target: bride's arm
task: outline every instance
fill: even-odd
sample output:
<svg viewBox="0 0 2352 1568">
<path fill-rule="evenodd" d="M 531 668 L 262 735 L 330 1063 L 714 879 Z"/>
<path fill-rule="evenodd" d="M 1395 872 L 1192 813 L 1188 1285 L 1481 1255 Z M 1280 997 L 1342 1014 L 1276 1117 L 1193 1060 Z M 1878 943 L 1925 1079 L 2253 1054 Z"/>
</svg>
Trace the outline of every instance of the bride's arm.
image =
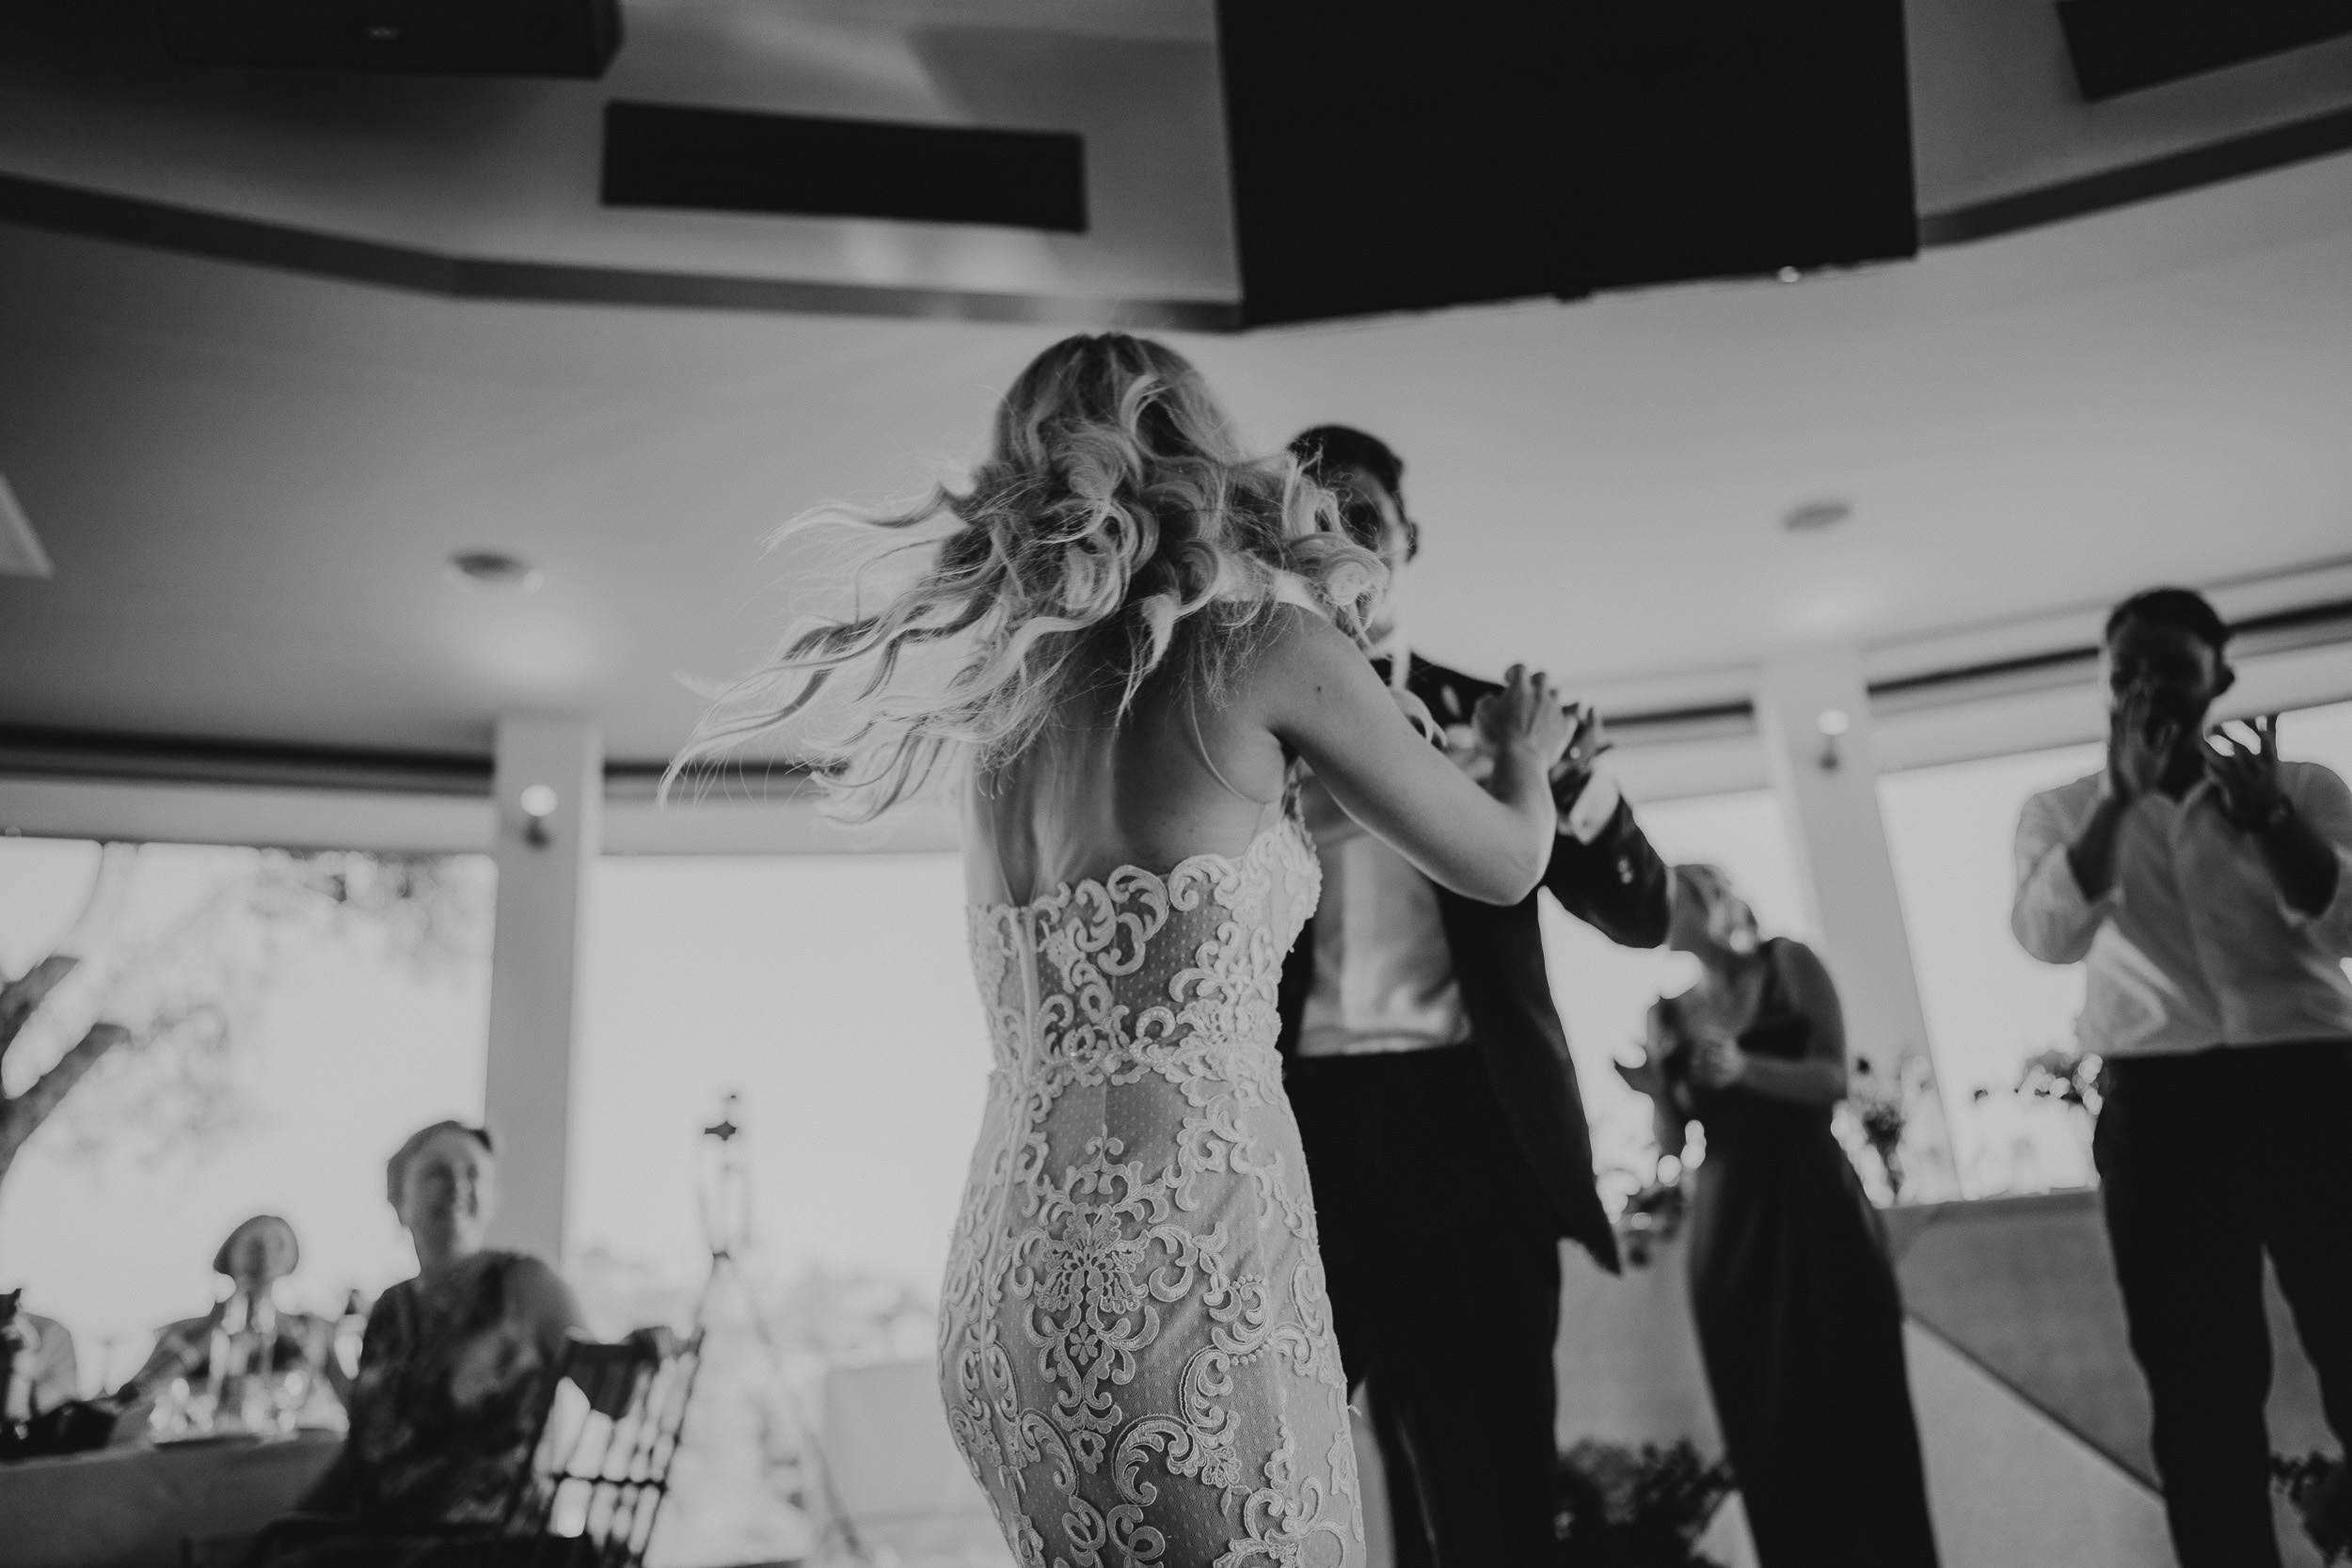
<svg viewBox="0 0 2352 1568">
<path fill-rule="evenodd" d="M 1535 888 L 1552 850 L 1557 817 L 1547 776 L 1570 734 L 1560 702 L 1541 677 L 1514 671 L 1514 681 L 1481 712 L 1481 725 L 1497 759 L 1483 789 L 1414 731 L 1359 648 L 1328 624 L 1303 610 L 1283 609 L 1281 628 L 1256 664 L 1249 690 L 1268 731 L 1305 758 L 1343 809 L 1438 883 L 1469 897 L 1498 904 L 1518 903 Z"/>
</svg>

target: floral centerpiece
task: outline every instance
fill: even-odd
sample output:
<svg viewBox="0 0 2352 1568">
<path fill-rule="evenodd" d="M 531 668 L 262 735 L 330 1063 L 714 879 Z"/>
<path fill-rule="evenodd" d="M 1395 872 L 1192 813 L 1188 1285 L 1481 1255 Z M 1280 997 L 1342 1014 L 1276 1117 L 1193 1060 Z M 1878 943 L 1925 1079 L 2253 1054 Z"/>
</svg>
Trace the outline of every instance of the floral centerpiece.
<svg viewBox="0 0 2352 1568">
<path fill-rule="evenodd" d="M 2306 1533 L 2327 1565 L 2352 1559 L 2352 1475 L 2343 1458 L 2314 1451 L 2296 1458 L 2274 1454 L 2270 1462 L 2273 1483 L 2299 1516 Z"/>
<path fill-rule="evenodd" d="M 1673 1239 L 1678 1232 L 1688 1212 L 1688 1196 L 1683 1179 L 1686 1172 L 1679 1160 L 1661 1160 L 1657 1177 L 1628 1197 L 1614 1223 L 1623 1261 L 1629 1267 L 1647 1267 L 1656 1246 Z"/>
<path fill-rule="evenodd" d="M 1906 1176 L 1900 1149 L 1908 1121 L 1908 1098 L 1900 1080 L 1875 1077 L 1867 1058 L 1856 1058 L 1850 1079 L 1847 1099 L 1864 1142 L 1877 1156 L 1885 1173 L 1889 1200 L 1899 1201 Z"/>
<path fill-rule="evenodd" d="M 2095 1120 L 2102 1102 L 2098 1084 L 2103 1062 L 2098 1054 L 2054 1047 L 2028 1057 L 2022 1069 L 2015 1091 L 2026 1097 L 2063 1104 Z"/>
<path fill-rule="evenodd" d="M 1689 1440 L 1632 1447 L 1586 1439 L 1562 1452 L 1559 1465 L 1558 1568 L 1724 1568 L 1718 1560 L 1699 1551 L 1697 1543 L 1735 1483 L 1728 1463 L 1704 1461 Z"/>
</svg>

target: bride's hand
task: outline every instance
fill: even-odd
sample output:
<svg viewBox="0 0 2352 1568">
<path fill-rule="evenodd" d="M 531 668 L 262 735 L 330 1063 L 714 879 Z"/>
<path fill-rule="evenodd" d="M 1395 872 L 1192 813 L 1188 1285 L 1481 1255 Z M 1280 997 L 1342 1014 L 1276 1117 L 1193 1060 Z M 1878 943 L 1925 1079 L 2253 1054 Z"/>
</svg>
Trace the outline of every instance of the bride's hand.
<svg viewBox="0 0 2352 1568">
<path fill-rule="evenodd" d="M 1535 764 L 1539 776 L 1547 775 L 1563 755 L 1575 731 L 1559 694 L 1542 672 L 1529 673 L 1524 665 L 1514 665 L 1507 671 L 1503 689 L 1479 701 L 1472 717 L 1482 743 L 1497 755 L 1513 751 L 1523 752 Z"/>
</svg>

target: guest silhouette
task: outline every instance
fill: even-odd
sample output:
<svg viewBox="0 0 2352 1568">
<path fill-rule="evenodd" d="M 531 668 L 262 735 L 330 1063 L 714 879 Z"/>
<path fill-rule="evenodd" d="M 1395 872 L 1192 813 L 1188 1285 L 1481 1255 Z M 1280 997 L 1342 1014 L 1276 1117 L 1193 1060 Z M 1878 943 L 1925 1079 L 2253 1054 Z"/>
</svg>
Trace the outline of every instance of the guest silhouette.
<svg viewBox="0 0 2352 1568">
<path fill-rule="evenodd" d="M 424 1561 L 450 1529 L 497 1526 L 527 1481 L 532 1448 L 569 1334 L 582 1320 L 570 1291 L 553 1269 L 534 1257 L 488 1248 L 485 1234 L 495 1209 L 496 1163 L 487 1132 L 463 1123 L 444 1120 L 413 1133 L 391 1157 L 387 1170 L 387 1195 L 416 1249 L 419 1274 L 386 1290 L 371 1313 L 349 1401 L 350 1431 L 340 1455 L 290 1516 L 265 1529 L 249 1562 L 324 1568 L 388 1568 Z"/>
<path fill-rule="evenodd" d="M 1707 1132 L 1688 1227 L 1689 1284 L 1707 1376 L 1762 1568 L 1932 1568 L 1937 1560 L 1905 1368 L 1900 1301 L 1879 1220 L 1830 1125 L 1831 1109 L 1846 1093 L 1846 1045 L 1838 994 L 1819 958 L 1792 939 L 1760 940 L 1753 911 L 1714 866 L 1677 865 L 1667 945 L 1699 958 L 1700 981 L 1650 1010 L 1648 1057 L 1622 1075 L 1654 1101 L 1661 1154 L 1682 1155 L 1690 1118 Z"/>
<path fill-rule="evenodd" d="M 278 1373 L 301 1368 L 325 1380 L 338 1401 L 348 1393 L 349 1380 L 333 1354 L 334 1323 L 314 1315 L 280 1309 L 277 1300 L 277 1285 L 299 1267 L 300 1252 L 295 1233 L 286 1219 L 259 1213 L 239 1224 L 220 1245 L 213 1263 L 214 1272 L 230 1282 L 230 1293 L 206 1313 L 165 1325 L 149 1358 L 119 1392 L 124 1399 L 155 1398 L 176 1379 L 195 1383 L 208 1376 L 215 1331 L 262 1333 L 272 1344 L 267 1369 Z"/>
</svg>

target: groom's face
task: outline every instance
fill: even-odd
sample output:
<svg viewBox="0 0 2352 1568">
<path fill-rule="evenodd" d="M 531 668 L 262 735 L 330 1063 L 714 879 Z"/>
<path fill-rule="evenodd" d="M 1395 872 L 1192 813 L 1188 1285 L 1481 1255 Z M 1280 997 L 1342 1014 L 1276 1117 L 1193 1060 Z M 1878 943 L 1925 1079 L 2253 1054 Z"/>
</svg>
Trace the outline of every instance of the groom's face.
<svg viewBox="0 0 2352 1568">
<path fill-rule="evenodd" d="M 1403 570 L 1411 553 L 1411 533 L 1397 494 L 1362 468 L 1347 467 L 1332 473 L 1326 482 L 1340 502 L 1343 527 L 1351 540 L 1378 556 L 1390 571 L 1390 587 L 1366 631 L 1375 642 L 1385 641 L 1396 629 Z"/>
<path fill-rule="evenodd" d="M 1328 483 L 1341 501 L 1343 525 L 1351 539 L 1379 556 L 1394 577 L 1401 573 L 1410 554 L 1410 534 L 1401 502 L 1395 493 L 1366 470 L 1352 467 L 1339 470 Z"/>
</svg>

